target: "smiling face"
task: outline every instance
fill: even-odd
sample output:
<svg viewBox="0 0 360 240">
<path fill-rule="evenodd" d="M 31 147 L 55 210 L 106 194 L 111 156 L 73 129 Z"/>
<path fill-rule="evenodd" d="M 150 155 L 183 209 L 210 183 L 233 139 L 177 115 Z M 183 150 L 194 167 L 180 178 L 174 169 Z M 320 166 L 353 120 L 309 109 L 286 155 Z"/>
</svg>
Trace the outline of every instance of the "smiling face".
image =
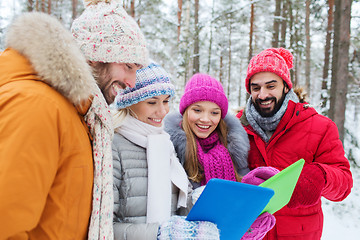
<svg viewBox="0 0 360 240">
<path fill-rule="evenodd" d="M 186 109 L 188 118 L 187 119 L 189 125 L 194 134 L 199 138 L 207 138 L 217 127 L 220 121 L 221 117 L 221 111 L 220 107 L 216 104 L 212 102 L 208 101 L 200 101 L 202 102 L 197 102 L 191 105 Z"/>
<path fill-rule="evenodd" d="M 252 99 L 254 106 L 261 116 L 266 117 L 270 117 L 274 115 L 280 108 L 285 98 L 285 94 L 289 91 L 288 86 L 284 85 L 284 81 L 277 75 L 271 72 L 261 72 L 252 76 L 250 83 L 250 91 Z"/>
<path fill-rule="evenodd" d="M 111 104 L 114 100 L 116 96 L 118 91 L 127 87 L 134 87 L 136 79 L 136 71 L 142 67 L 138 64 L 130 63 L 109 63 L 103 70 L 99 70 L 97 81 L 100 88 L 108 104 Z"/>
<path fill-rule="evenodd" d="M 162 121 L 163 119 L 169 111 L 169 102 L 170 96 L 168 95 L 162 95 L 160 96 L 156 96 L 145 100 L 131 106 L 130 107 L 131 110 L 134 115 L 138 120 L 156 127 L 160 127 L 162 125 Z"/>
</svg>

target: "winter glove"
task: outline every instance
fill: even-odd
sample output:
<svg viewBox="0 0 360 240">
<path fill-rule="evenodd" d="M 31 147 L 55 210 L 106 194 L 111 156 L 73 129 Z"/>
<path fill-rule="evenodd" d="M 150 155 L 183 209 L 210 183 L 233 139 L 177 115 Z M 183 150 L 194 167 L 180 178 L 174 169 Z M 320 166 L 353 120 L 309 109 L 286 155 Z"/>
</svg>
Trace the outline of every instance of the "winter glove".
<svg viewBox="0 0 360 240">
<path fill-rule="evenodd" d="M 322 191 L 325 185 L 325 177 L 323 172 L 320 167 L 315 164 L 306 164 L 303 168 L 298 180 L 291 198 L 287 206 L 291 208 L 305 207 L 315 205 L 319 200 L 321 196 Z"/>
<path fill-rule="evenodd" d="M 265 212 L 258 217 L 251 226 L 249 230 L 245 233 L 241 239 L 242 240 L 259 240 L 263 239 L 267 232 L 271 230 L 274 226 L 276 222 L 276 220 L 274 216 L 267 212 Z"/>
<path fill-rule="evenodd" d="M 173 240 L 183 240 L 187 239 L 192 240 L 198 239 L 199 240 L 203 239 L 210 240 L 219 240 L 220 237 L 218 227 L 213 223 L 205 221 L 187 221 L 184 216 L 171 216 L 170 220 L 160 225 L 157 239 L 160 240 L 170 239 Z"/>
<path fill-rule="evenodd" d="M 206 185 L 199 187 L 195 189 L 192 193 L 192 204 L 194 205 L 196 201 L 197 201 L 204 189 Z"/>
<path fill-rule="evenodd" d="M 259 167 L 254 169 L 248 173 L 242 178 L 241 182 L 253 185 L 258 185 L 262 183 L 276 174 L 279 173 L 279 170 L 273 167 Z"/>
</svg>

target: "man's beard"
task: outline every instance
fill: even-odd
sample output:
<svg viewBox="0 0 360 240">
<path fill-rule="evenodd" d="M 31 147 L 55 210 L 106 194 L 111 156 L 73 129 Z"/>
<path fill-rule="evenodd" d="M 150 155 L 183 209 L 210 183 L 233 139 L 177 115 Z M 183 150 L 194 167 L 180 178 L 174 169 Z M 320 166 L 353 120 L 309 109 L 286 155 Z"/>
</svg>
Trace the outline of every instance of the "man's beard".
<svg viewBox="0 0 360 240">
<path fill-rule="evenodd" d="M 263 100 L 259 99 L 256 99 L 254 103 L 253 101 L 253 104 L 255 108 L 262 117 L 271 117 L 275 115 L 281 107 L 284 101 L 286 95 L 285 91 L 285 87 L 284 86 L 282 95 L 278 102 L 277 98 L 276 100 L 276 97 L 270 97 Z M 261 108 L 260 105 L 262 102 L 271 101 L 269 100 L 274 100 L 275 104 L 274 109 L 270 111 L 268 111 L 264 109 Z"/>
<path fill-rule="evenodd" d="M 111 96 L 110 98 L 109 92 L 109 89 L 104 86 L 99 86 L 102 93 L 108 105 L 109 105 L 114 102 L 114 100 Z"/>
</svg>

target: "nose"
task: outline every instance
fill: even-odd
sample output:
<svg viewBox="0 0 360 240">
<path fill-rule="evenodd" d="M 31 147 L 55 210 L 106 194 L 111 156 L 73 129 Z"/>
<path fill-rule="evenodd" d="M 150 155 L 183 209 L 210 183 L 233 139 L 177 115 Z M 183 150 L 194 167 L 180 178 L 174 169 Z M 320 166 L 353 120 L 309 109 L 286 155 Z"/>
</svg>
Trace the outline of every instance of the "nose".
<svg viewBox="0 0 360 240">
<path fill-rule="evenodd" d="M 268 95 L 268 91 L 264 88 L 260 88 L 260 90 L 257 97 L 259 98 L 257 99 L 262 99 L 262 100 L 267 98 L 269 94 Z"/>
<path fill-rule="evenodd" d="M 126 86 L 131 87 L 131 88 L 135 87 L 136 77 L 136 69 L 135 71 L 130 71 L 132 72 L 128 73 L 127 79 L 126 77 L 125 82 Z"/>
<path fill-rule="evenodd" d="M 200 117 L 200 121 L 203 122 L 208 122 L 210 118 L 209 119 L 209 114 L 205 112 L 203 112 Z"/>
<path fill-rule="evenodd" d="M 159 108 L 158 106 L 157 111 L 158 116 L 163 118 L 168 112 L 168 107 L 162 104 L 159 104 Z"/>
</svg>

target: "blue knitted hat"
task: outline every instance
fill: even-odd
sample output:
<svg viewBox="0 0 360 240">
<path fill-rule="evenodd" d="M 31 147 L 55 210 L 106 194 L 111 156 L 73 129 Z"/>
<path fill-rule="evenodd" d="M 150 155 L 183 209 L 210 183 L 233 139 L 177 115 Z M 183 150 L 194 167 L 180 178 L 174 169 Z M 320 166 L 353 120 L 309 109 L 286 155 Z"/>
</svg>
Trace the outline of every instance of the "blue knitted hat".
<svg viewBox="0 0 360 240">
<path fill-rule="evenodd" d="M 170 83 L 170 78 L 168 73 L 159 65 L 155 63 L 151 63 L 151 64 L 144 68 L 137 70 L 136 75 L 136 80 L 135 87 L 131 88 L 127 88 L 119 91 L 115 99 L 115 107 L 119 109 L 125 108 L 132 105 L 150 98 L 155 97 L 153 96 L 168 95 L 173 96 L 175 93 L 175 89 L 174 85 Z"/>
</svg>

